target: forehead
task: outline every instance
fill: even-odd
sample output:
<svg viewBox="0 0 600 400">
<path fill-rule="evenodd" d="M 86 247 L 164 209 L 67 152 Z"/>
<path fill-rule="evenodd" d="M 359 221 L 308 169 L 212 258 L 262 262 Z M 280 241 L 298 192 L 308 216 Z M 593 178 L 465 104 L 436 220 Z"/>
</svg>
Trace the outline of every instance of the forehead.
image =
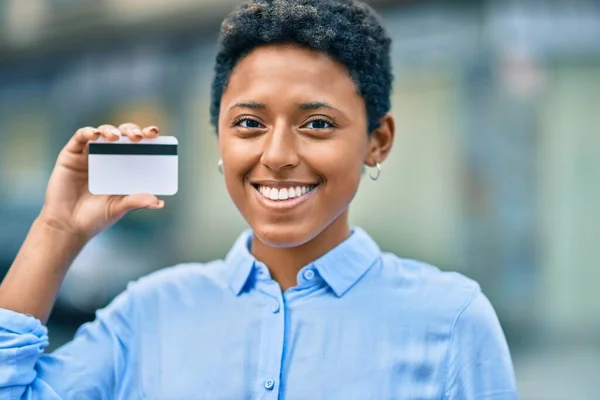
<svg viewBox="0 0 600 400">
<path fill-rule="evenodd" d="M 234 69 L 227 87 L 223 95 L 224 100 L 241 97 L 250 98 L 276 95 L 281 99 L 291 97 L 310 99 L 317 97 L 330 101 L 342 102 L 355 101 L 362 102 L 362 98 L 358 94 L 357 89 L 345 66 L 323 53 L 295 45 L 270 45 L 259 47 L 240 60 Z"/>
</svg>

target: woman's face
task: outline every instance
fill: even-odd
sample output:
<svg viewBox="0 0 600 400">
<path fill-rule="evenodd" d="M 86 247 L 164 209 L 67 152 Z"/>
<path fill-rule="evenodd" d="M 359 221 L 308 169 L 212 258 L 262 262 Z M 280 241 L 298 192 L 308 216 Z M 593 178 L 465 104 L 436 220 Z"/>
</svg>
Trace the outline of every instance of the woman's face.
<svg viewBox="0 0 600 400">
<path fill-rule="evenodd" d="M 224 167 L 224 176 L 230 196 L 259 239 L 267 245 L 278 247 L 290 247 L 302 245 L 314 238 L 339 219 L 347 220 L 347 208 L 357 191 L 364 162 L 372 165 L 377 162 L 379 142 L 376 137 L 368 137 L 365 105 L 346 69 L 326 55 L 294 45 L 273 45 L 258 48 L 241 60 L 234 69 L 222 98 L 219 122 L 219 145 Z M 348 222 L 344 221 L 335 225 L 346 226 Z"/>
</svg>

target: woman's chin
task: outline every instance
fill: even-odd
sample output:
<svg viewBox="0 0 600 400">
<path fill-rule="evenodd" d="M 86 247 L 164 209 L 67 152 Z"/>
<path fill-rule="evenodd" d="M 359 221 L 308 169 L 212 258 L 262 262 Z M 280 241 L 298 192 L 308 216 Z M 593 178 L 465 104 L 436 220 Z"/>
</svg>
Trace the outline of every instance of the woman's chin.
<svg viewBox="0 0 600 400">
<path fill-rule="evenodd" d="M 261 226 L 253 227 L 254 234 L 256 238 L 269 247 L 282 248 L 291 248 L 300 246 L 308 242 L 315 236 L 296 226 L 283 226 L 278 224 L 275 226 Z"/>
</svg>

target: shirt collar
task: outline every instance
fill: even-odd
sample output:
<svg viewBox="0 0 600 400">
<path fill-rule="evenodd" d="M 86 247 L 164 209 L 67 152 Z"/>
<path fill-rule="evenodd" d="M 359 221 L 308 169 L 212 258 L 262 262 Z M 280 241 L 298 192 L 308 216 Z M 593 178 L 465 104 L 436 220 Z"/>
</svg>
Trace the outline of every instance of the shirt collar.
<svg viewBox="0 0 600 400">
<path fill-rule="evenodd" d="M 367 271 L 381 255 L 380 249 L 370 236 L 362 228 L 352 228 L 351 234 L 346 240 L 312 263 L 320 275 L 338 297 L 343 296 Z M 247 230 L 241 234 L 227 255 L 225 261 L 230 272 L 228 284 L 236 296 L 240 294 L 252 272 L 257 261 L 249 251 L 252 238 L 252 230 Z"/>
<path fill-rule="evenodd" d="M 342 296 L 362 277 L 381 255 L 381 251 L 375 242 L 365 231 L 360 228 L 353 228 L 350 236 L 344 241 L 314 262 L 315 267 L 321 276 L 335 293 L 338 297 Z"/>
<path fill-rule="evenodd" d="M 250 275 L 256 261 L 250 252 L 250 245 L 252 237 L 252 230 L 245 230 L 238 238 L 233 246 L 230 250 L 225 259 L 226 264 L 230 272 L 228 284 L 236 296 L 240 294 Z"/>
</svg>

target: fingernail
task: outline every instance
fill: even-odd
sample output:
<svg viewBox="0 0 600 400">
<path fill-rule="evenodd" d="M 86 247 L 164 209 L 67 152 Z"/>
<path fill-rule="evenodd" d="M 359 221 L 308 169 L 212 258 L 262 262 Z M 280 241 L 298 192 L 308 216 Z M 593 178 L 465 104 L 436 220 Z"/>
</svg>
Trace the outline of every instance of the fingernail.
<svg viewBox="0 0 600 400">
<path fill-rule="evenodd" d="M 142 131 L 138 129 L 133 131 L 133 135 L 136 137 L 138 137 L 142 138 L 143 136 L 143 135 Z"/>
<path fill-rule="evenodd" d="M 115 135 L 119 137 L 121 136 L 121 132 L 118 129 L 114 128 L 112 129 L 110 129 L 109 132 L 110 133 L 113 135 Z"/>
<path fill-rule="evenodd" d="M 153 209 L 160 209 L 164 207 L 164 202 L 165 201 L 161 200 L 159 202 L 149 206 L 148 208 Z"/>
<path fill-rule="evenodd" d="M 159 131 L 158 127 L 154 126 L 150 126 L 152 127 L 150 127 L 148 128 L 156 133 L 159 133 Z"/>
</svg>

